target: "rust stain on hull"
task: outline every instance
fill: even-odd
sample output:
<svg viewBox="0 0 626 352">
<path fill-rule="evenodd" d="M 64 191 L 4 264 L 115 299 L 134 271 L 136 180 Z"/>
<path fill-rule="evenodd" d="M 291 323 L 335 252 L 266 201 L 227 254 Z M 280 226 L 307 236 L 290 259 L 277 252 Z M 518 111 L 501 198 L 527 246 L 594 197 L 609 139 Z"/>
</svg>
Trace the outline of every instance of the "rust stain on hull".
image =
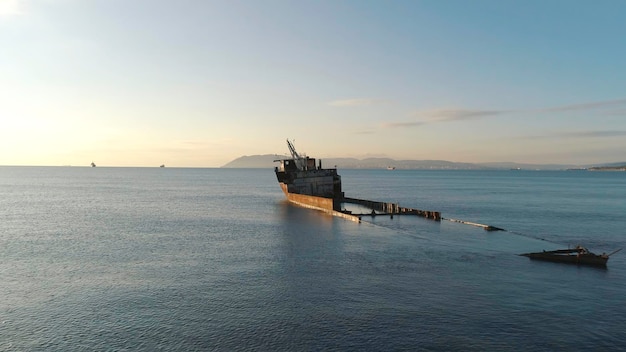
<svg viewBox="0 0 626 352">
<path fill-rule="evenodd" d="M 289 193 L 287 189 L 289 187 L 283 183 L 279 183 L 288 200 L 291 202 L 302 205 L 307 205 L 312 207 L 330 211 L 336 210 L 335 203 L 334 199 L 302 194 L 293 193 Z"/>
<path fill-rule="evenodd" d="M 361 222 L 361 217 L 340 211 L 334 204 L 339 203 L 339 209 L 340 207 L 340 203 L 332 199 L 308 195 L 296 194 L 288 192 L 288 186 L 282 183 L 279 183 L 286 196 L 288 201 L 300 206 L 311 209 L 319 210 L 334 216 L 341 217 L 345 219 L 359 223 Z"/>
</svg>

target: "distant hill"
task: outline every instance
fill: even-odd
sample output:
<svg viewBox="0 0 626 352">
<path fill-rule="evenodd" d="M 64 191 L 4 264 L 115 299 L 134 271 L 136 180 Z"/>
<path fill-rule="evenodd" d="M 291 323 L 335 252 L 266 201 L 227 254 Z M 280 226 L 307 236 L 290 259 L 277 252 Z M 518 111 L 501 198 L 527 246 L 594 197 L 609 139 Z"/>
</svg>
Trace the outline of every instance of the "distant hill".
<svg viewBox="0 0 626 352">
<path fill-rule="evenodd" d="M 335 167 L 346 169 L 384 169 L 388 167 L 394 167 L 397 169 L 406 169 L 461 170 L 509 169 L 534 170 L 555 170 L 578 169 L 588 169 L 594 167 L 617 167 L 622 165 L 626 165 L 626 162 L 609 164 L 587 165 L 553 164 L 526 164 L 510 162 L 474 163 L 467 163 L 453 162 L 441 160 L 397 160 L 389 158 L 368 158 L 364 159 L 350 158 L 326 158 L 322 160 L 323 167 Z M 288 158 L 288 156 L 271 154 L 262 155 L 242 156 L 222 166 L 222 168 L 274 168 L 277 164 L 273 160 Z"/>
<path fill-rule="evenodd" d="M 273 161 L 279 159 L 287 158 L 287 156 L 278 155 L 272 154 L 267 154 L 263 155 L 242 156 L 222 166 L 222 168 L 272 168 L 278 164 Z"/>
<path fill-rule="evenodd" d="M 325 161 L 325 165 L 336 165 L 341 168 L 352 169 L 384 169 L 388 167 L 394 167 L 397 169 L 477 169 L 485 169 L 488 168 L 477 164 L 465 163 L 461 163 L 439 160 L 397 160 L 389 158 L 370 158 L 362 159 L 348 158 L 336 159 L 330 158 Z"/>
<path fill-rule="evenodd" d="M 619 162 L 615 163 L 611 163 L 599 165 L 596 166 L 598 167 L 615 168 L 626 168 L 626 162 Z"/>
<path fill-rule="evenodd" d="M 435 160 L 396 160 L 389 158 L 368 158 L 364 159 L 348 158 L 327 158 L 322 160 L 322 167 L 335 167 L 346 169 L 384 169 L 388 167 L 394 167 L 397 169 L 486 169 L 486 167 L 475 164 L 465 163 L 456 163 L 447 161 Z M 278 164 L 273 161 L 289 157 L 285 156 L 271 154 L 262 155 L 242 156 L 222 166 L 222 168 L 272 168 Z"/>
<path fill-rule="evenodd" d="M 541 170 L 556 170 L 577 169 L 586 168 L 586 166 L 565 164 L 529 164 L 525 163 L 505 162 L 492 162 L 488 163 L 479 163 L 487 168 L 498 169 L 506 169 Z"/>
<path fill-rule="evenodd" d="M 616 163 L 606 164 L 601 166 L 597 166 L 588 168 L 588 170 L 593 171 L 626 171 L 626 162 L 622 162 L 620 163 Z"/>
</svg>

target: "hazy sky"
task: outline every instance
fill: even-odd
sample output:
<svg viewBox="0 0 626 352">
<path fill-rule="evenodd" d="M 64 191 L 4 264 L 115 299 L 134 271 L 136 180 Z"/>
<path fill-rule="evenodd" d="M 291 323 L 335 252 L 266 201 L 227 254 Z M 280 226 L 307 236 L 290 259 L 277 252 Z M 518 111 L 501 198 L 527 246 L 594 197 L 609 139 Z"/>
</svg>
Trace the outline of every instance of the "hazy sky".
<svg viewBox="0 0 626 352">
<path fill-rule="evenodd" d="M 316 158 L 384 156 L 400 159 L 439 159 L 470 162 L 504 161 L 583 164 L 626 160 L 626 1 L 526 0 L 341 1 L 267 0 L 0 0 L 0 165 L 88 165 L 92 160 L 101 166 L 185 166 L 218 167 L 242 155 L 288 153 L 285 138 L 295 139 L 297 149 Z"/>
</svg>

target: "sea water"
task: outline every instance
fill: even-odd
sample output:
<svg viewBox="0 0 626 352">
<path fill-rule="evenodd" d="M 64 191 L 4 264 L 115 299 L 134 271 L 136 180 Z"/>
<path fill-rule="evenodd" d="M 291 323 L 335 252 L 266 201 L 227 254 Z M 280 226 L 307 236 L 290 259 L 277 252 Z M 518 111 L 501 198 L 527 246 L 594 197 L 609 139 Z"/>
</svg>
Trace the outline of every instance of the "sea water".
<svg viewBox="0 0 626 352">
<path fill-rule="evenodd" d="M 0 167 L 0 351 L 132 351 L 345 350 L 620 350 L 626 342 L 626 251 L 611 256 L 607 269 L 534 261 L 517 255 L 526 252 L 557 249 L 582 244 L 598 254 L 626 247 L 626 173 L 573 171 L 481 171 L 339 170 L 347 196 L 389 202 L 420 209 L 441 211 L 443 217 L 492 225 L 508 230 L 496 232 L 445 220 L 441 222 L 410 216 L 364 218 L 360 224 L 286 203 L 272 170 L 156 168 Z"/>
</svg>

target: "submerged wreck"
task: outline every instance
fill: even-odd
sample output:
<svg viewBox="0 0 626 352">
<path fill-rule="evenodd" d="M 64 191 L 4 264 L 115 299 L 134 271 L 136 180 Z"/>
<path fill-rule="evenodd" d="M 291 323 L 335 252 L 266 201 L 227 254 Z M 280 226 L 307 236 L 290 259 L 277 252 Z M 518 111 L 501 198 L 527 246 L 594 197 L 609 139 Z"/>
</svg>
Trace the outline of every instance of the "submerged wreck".
<svg viewBox="0 0 626 352">
<path fill-rule="evenodd" d="M 323 169 L 321 161 L 298 153 L 292 143 L 287 139 L 287 144 L 292 158 L 273 160 L 279 162 L 279 166 L 275 167 L 275 172 L 278 182 L 288 201 L 301 206 L 319 210 L 354 221 L 360 222 L 362 216 L 388 215 L 416 215 L 437 221 L 441 221 L 441 213 L 434 211 L 430 211 L 401 207 L 397 204 L 373 201 L 346 197 L 342 190 L 341 177 L 337 172 L 336 168 Z M 344 204 L 354 204 L 367 207 L 371 212 L 360 214 L 355 214 L 344 209 Z"/>
<path fill-rule="evenodd" d="M 566 249 L 547 251 L 520 254 L 520 256 L 525 256 L 531 259 L 556 262 L 572 264 L 605 267 L 610 256 L 620 251 L 622 249 L 619 249 L 607 255 L 606 253 L 598 254 L 594 254 L 584 247 L 580 246 L 570 249 Z"/>
</svg>

